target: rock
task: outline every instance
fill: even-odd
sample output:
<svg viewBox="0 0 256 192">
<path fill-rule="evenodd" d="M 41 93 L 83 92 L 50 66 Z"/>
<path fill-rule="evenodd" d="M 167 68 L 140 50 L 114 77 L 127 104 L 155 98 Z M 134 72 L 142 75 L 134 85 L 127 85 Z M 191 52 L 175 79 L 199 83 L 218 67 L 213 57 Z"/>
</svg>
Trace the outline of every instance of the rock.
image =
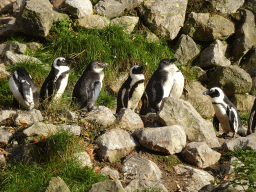
<svg viewBox="0 0 256 192">
<path fill-rule="evenodd" d="M 228 51 L 229 51 L 228 45 L 227 44 L 223 44 L 220 40 L 215 40 L 213 44 L 212 44 L 204 50 L 201 53 L 198 59 L 197 65 L 203 68 L 206 68 L 220 66 L 230 66 L 231 64 L 230 60 L 228 60 L 229 55 Z"/>
<path fill-rule="evenodd" d="M 151 181 L 158 181 L 161 179 L 162 175 L 161 171 L 160 170 L 155 163 L 143 157 L 141 157 L 137 155 L 132 154 L 125 158 L 123 165 L 123 172 L 129 176 L 133 177 L 133 178 L 142 180 Z"/>
<path fill-rule="evenodd" d="M 67 9 L 67 11 L 72 17 L 77 18 L 81 18 L 87 15 L 92 15 L 93 11 L 93 9 L 92 4 L 90 0 L 65 0 L 65 5 Z"/>
<path fill-rule="evenodd" d="M 186 88 L 188 92 L 186 96 L 186 100 L 191 103 L 194 108 L 199 112 L 201 116 L 210 118 L 211 117 L 215 114 L 211 99 L 212 98 L 204 96 L 202 93 L 207 90 L 201 83 L 196 81 L 193 81 L 186 84 Z"/>
<path fill-rule="evenodd" d="M 1 152 L 0 155 L 0 166 L 5 165 L 6 164 L 6 160 L 3 154 Z"/>
<path fill-rule="evenodd" d="M 144 127 L 159 127 L 164 126 L 159 122 L 159 118 L 157 114 L 155 113 L 147 113 L 146 115 L 142 115 L 140 116 L 144 124 Z"/>
<path fill-rule="evenodd" d="M 147 42 L 151 43 L 155 42 L 159 42 L 159 39 L 155 34 L 148 30 L 145 30 L 145 35 Z"/>
<path fill-rule="evenodd" d="M 115 122 L 116 118 L 113 114 L 111 110 L 108 108 L 104 106 L 100 106 L 98 107 L 93 109 L 93 110 L 86 114 L 85 120 L 93 120 L 97 121 L 105 126 L 113 124 Z"/>
<path fill-rule="evenodd" d="M 230 65 L 232 66 L 224 67 L 218 67 L 213 71 L 208 73 L 209 77 L 209 86 L 212 87 L 220 87 L 224 92 L 227 96 L 232 96 L 235 94 L 243 94 L 247 93 L 251 91 L 252 83 L 252 79 L 248 73 L 238 66 L 236 65 Z"/>
<path fill-rule="evenodd" d="M 132 33 L 132 32 L 137 24 L 138 24 L 139 20 L 139 17 L 127 16 L 123 16 L 121 17 L 115 18 L 111 20 L 111 25 L 118 25 L 122 27 L 124 27 L 124 32 L 126 32 L 128 34 Z"/>
<path fill-rule="evenodd" d="M 3 36 L 10 36 L 13 31 L 15 20 L 16 22 L 16 18 L 12 17 L 3 17 L 5 18 L 0 18 L 0 37 Z"/>
<path fill-rule="evenodd" d="M 13 4 L 12 10 L 14 15 L 17 16 L 24 7 L 27 0 L 16 0 Z"/>
<path fill-rule="evenodd" d="M 230 174 L 234 172 L 234 166 L 231 164 L 236 163 L 238 163 L 238 166 L 241 166 L 239 165 L 240 163 L 242 167 L 242 165 L 241 161 L 239 161 L 237 157 L 232 157 L 228 162 L 221 165 L 221 169 L 223 174 Z"/>
<path fill-rule="evenodd" d="M 14 117 L 15 124 L 18 126 L 19 125 L 21 125 L 25 123 L 28 125 L 30 125 L 37 122 L 43 121 L 43 118 L 41 113 L 40 110 L 32 109 L 33 110 L 25 111 L 21 111 L 16 115 Z"/>
<path fill-rule="evenodd" d="M 49 182 L 49 186 L 47 187 L 46 192 L 70 192 L 69 188 L 68 187 L 64 181 L 58 176 L 56 177 L 52 177 Z"/>
<path fill-rule="evenodd" d="M 252 77 L 252 88 L 250 92 L 250 94 L 253 94 L 251 95 L 256 96 L 256 76 L 254 77 Z"/>
<path fill-rule="evenodd" d="M 75 21 L 75 23 L 76 25 L 90 29 L 102 29 L 109 25 L 110 23 L 110 22 L 107 18 L 97 15 L 85 15 L 85 16 L 80 18 Z"/>
<path fill-rule="evenodd" d="M 25 4 L 23 9 L 21 11 L 16 17 L 17 19 L 14 26 L 14 30 L 17 32 L 21 32 L 34 36 L 44 37 L 48 36 L 50 30 L 53 22 L 55 22 L 67 16 L 65 14 L 59 13 L 53 10 L 53 7 L 49 0 L 27 0 Z M 33 17 L 30 16 L 33 15 Z"/>
<path fill-rule="evenodd" d="M 50 0 L 51 4 L 56 8 L 61 8 L 59 7 L 64 6 L 64 4 L 65 0 Z"/>
<path fill-rule="evenodd" d="M 223 1 L 215 0 L 211 0 L 207 2 L 210 2 L 213 7 L 213 9 L 225 14 L 229 14 L 234 13 L 244 4 L 245 0 L 236 0 L 238 1 L 228 0 Z"/>
<path fill-rule="evenodd" d="M 4 49 L 4 53 L 7 51 L 12 51 L 10 52 L 24 54 L 26 50 L 26 47 L 28 47 L 24 44 L 14 41 L 15 42 L 13 42 L 6 44 L 5 48 Z"/>
<path fill-rule="evenodd" d="M 122 108 L 117 115 L 117 119 L 119 119 L 119 126 L 117 127 L 123 128 L 129 131 L 134 132 L 134 131 L 139 129 L 144 128 L 144 125 L 142 120 L 139 115 L 132 110 L 130 109 Z"/>
<path fill-rule="evenodd" d="M 121 129 L 111 129 L 111 130 L 105 133 L 98 137 L 96 142 L 99 146 L 99 156 L 104 159 L 111 161 L 109 162 L 114 162 L 127 155 L 132 151 L 135 149 L 136 145 L 132 136 L 125 131 Z"/>
<path fill-rule="evenodd" d="M 135 133 L 138 138 L 141 145 L 146 147 L 152 150 L 165 153 L 167 154 L 171 154 L 180 153 L 186 145 L 186 135 L 182 126 L 178 125 L 173 125 L 171 126 L 155 128 L 149 128 L 140 130 Z"/>
<path fill-rule="evenodd" d="M 81 131 L 81 127 L 77 125 L 68 125 L 62 124 L 64 125 L 58 125 L 57 128 L 59 130 L 64 130 L 69 132 L 77 136 L 80 136 Z"/>
<path fill-rule="evenodd" d="M 1 148 L 5 147 L 8 143 L 13 134 L 4 129 L 0 129 L 0 146 Z"/>
<path fill-rule="evenodd" d="M 85 151 L 83 152 L 74 153 L 73 156 L 75 158 L 77 162 L 81 167 L 81 168 L 88 167 L 92 168 L 93 164 L 88 153 Z"/>
<path fill-rule="evenodd" d="M 210 121 L 203 119 L 190 103 L 181 99 L 171 98 L 166 98 L 163 105 L 163 109 L 162 110 L 158 112 L 159 120 L 164 126 L 179 125 L 183 126 L 185 132 L 187 136 L 188 141 L 193 141 L 204 142 L 209 145 L 209 147 L 213 148 L 215 147 L 219 147 L 220 145 L 214 131 L 212 123 Z"/>
<path fill-rule="evenodd" d="M 26 55 L 17 54 L 10 52 L 12 51 L 7 51 L 5 54 L 5 61 L 11 63 L 13 65 L 15 65 L 19 63 L 28 62 L 40 64 L 42 64 L 42 62 L 38 59 L 37 58 Z"/>
<path fill-rule="evenodd" d="M 119 172 L 116 170 L 112 169 L 107 166 L 102 169 L 100 171 L 101 174 L 106 176 L 110 176 L 116 179 L 119 179 Z"/>
<path fill-rule="evenodd" d="M 168 192 L 168 191 L 162 183 L 158 182 L 153 182 L 145 180 L 133 179 L 135 180 L 133 180 L 124 188 L 126 192 L 133 192 L 149 190 L 150 191 L 155 191 Z"/>
<path fill-rule="evenodd" d="M 16 0 L 1 0 L 0 5 L 0 14 L 9 13 L 13 12 L 12 11 L 12 8 L 13 4 Z"/>
<path fill-rule="evenodd" d="M 151 31 L 157 35 L 163 37 L 163 38 L 172 40 L 175 39 L 184 23 L 185 19 L 185 15 L 187 6 L 187 0 L 173 1 L 165 0 L 161 0 L 163 1 L 144 1 L 142 6 L 140 7 L 139 8 L 139 12 L 144 22 Z"/>
<path fill-rule="evenodd" d="M 229 140 L 224 143 L 223 143 L 222 147 L 224 151 L 225 150 L 233 151 L 237 149 L 246 149 L 248 147 L 253 148 L 251 149 L 256 150 L 256 133 L 254 133 L 248 136 L 244 137 L 233 138 Z"/>
<path fill-rule="evenodd" d="M 110 86 L 110 89 L 116 94 L 118 94 L 118 92 L 122 85 L 126 80 L 128 77 L 128 73 L 124 72 L 120 72 L 120 73 L 116 75 L 118 76 L 114 78 Z"/>
<path fill-rule="evenodd" d="M 201 189 L 203 187 L 210 184 L 210 181 L 214 180 L 214 177 L 207 172 L 202 170 L 201 170 L 180 164 L 173 167 L 175 171 L 178 175 L 182 175 L 182 179 L 186 184 L 188 186 L 184 187 L 187 189 L 184 191 L 188 192 L 193 191 L 197 191 Z"/>
<path fill-rule="evenodd" d="M 4 52 L 4 51 L 6 44 L 0 44 L 0 56 L 3 56 Z"/>
<path fill-rule="evenodd" d="M 241 9 L 242 20 L 241 21 L 242 24 L 238 26 L 235 35 L 235 40 L 233 41 L 232 48 L 232 56 L 234 57 L 234 61 L 236 61 L 238 60 L 251 49 L 253 45 L 256 45 L 256 31 L 255 18 L 254 14 L 250 11 L 245 9 Z"/>
<path fill-rule="evenodd" d="M 224 40 L 228 38 L 230 36 L 235 33 L 235 25 L 229 20 L 219 15 L 213 15 L 209 13 L 197 13 L 191 12 L 188 16 L 187 20 L 185 21 L 183 29 L 183 33 L 187 34 L 195 40 L 202 41 L 212 41 L 215 39 Z"/>
<path fill-rule="evenodd" d="M 33 52 L 35 52 L 40 49 L 41 45 L 40 43 L 35 42 L 31 42 L 28 44 L 28 48 Z"/>
<path fill-rule="evenodd" d="M 194 66 L 191 68 L 193 73 L 195 74 L 197 79 L 202 83 L 208 82 L 209 81 L 206 71 L 205 71 L 201 68 L 197 66 Z"/>
<path fill-rule="evenodd" d="M 185 160 L 191 164 L 195 165 L 200 168 L 205 168 L 215 164 L 216 163 L 220 160 L 221 154 L 211 149 L 206 143 L 202 142 L 190 142 L 182 152 L 182 156 L 183 156 Z"/>
<path fill-rule="evenodd" d="M 24 135 L 28 137 L 35 136 L 41 136 L 48 137 L 49 135 L 57 132 L 57 127 L 55 125 L 51 124 L 46 124 L 41 122 L 37 122 L 35 123 L 23 131 Z"/>
<path fill-rule="evenodd" d="M 254 12 L 255 14 L 256 12 L 256 4 L 255 0 L 246 0 L 244 4 L 245 8 L 246 8 Z"/>
<path fill-rule="evenodd" d="M 122 186 L 121 182 L 119 180 L 115 179 L 115 180 L 100 182 L 93 184 L 91 190 L 90 188 L 89 192 L 125 192 L 125 191 Z"/>
<path fill-rule="evenodd" d="M 251 111 L 255 98 L 254 96 L 247 94 L 236 94 L 231 98 L 231 102 L 236 106 L 237 110 L 242 110 Z"/>
<path fill-rule="evenodd" d="M 67 119 L 74 121 L 77 117 L 75 113 L 70 111 L 68 111 L 67 114 Z"/>
<path fill-rule="evenodd" d="M 94 7 L 94 8 L 99 14 L 104 16 L 109 19 L 120 16 L 126 9 L 128 11 L 133 9 L 138 6 L 144 1 L 142 0 L 118 0 L 120 1 L 114 0 L 107 0 L 109 1 L 104 0 L 100 0 Z"/>
<path fill-rule="evenodd" d="M 175 47 L 177 47 L 175 52 L 175 56 L 181 64 L 185 65 L 194 58 L 200 53 L 200 51 L 197 46 L 197 45 L 190 36 L 183 34 L 182 34 L 177 43 Z"/>
<path fill-rule="evenodd" d="M 16 111 L 12 110 L 1 110 L 0 113 L 0 123 L 1 123 L 7 119 L 8 118 L 10 118 L 16 115 L 18 113 Z"/>
<path fill-rule="evenodd" d="M 222 183 L 218 185 L 214 184 L 210 184 L 205 186 L 198 191 L 200 192 L 239 192 L 239 190 L 235 189 L 230 183 L 229 181 Z"/>
</svg>

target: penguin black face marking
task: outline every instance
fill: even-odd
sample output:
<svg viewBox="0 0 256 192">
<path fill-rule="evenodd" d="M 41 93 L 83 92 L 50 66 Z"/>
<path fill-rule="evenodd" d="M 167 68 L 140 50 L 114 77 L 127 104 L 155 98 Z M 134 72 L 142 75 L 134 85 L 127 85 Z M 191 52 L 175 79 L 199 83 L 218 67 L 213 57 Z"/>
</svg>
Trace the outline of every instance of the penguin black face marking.
<svg viewBox="0 0 256 192">
<path fill-rule="evenodd" d="M 134 65 L 131 69 L 131 73 L 134 74 L 142 74 L 145 68 L 145 67 L 137 65 L 135 67 Z"/>
<path fill-rule="evenodd" d="M 203 92 L 203 95 L 208 95 L 212 98 L 216 97 L 220 97 L 220 92 L 221 92 L 223 91 L 219 90 L 219 88 L 212 88 L 207 91 Z"/>
<path fill-rule="evenodd" d="M 159 68 L 165 68 L 174 63 L 177 59 L 178 58 L 169 59 L 171 58 L 166 58 L 162 60 L 161 60 L 159 64 Z"/>
</svg>

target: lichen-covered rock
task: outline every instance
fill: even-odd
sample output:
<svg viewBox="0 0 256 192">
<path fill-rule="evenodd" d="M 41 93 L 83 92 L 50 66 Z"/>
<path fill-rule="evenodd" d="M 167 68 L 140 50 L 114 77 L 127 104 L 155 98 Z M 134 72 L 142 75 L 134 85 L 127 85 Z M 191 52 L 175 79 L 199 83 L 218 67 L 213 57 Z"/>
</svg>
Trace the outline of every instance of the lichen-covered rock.
<svg viewBox="0 0 256 192">
<path fill-rule="evenodd" d="M 109 25 L 110 23 L 110 21 L 105 17 L 103 17 L 99 15 L 85 15 L 85 16 L 80 18 L 75 21 L 75 24 L 78 26 L 84 27 L 90 29 L 102 29 Z"/>
<path fill-rule="evenodd" d="M 73 156 L 77 162 L 82 168 L 87 167 L 88 167 L 92 168 L 93 164 L 88 153 L 85 151 L 83 152 L 78 152 L 73 154 Z"/>
<path fill-rule="evenodd" d="M 198 66 L 194 66 L 191 68 L 194 75 L 196 75 L 196 77 L 201 83 L 205 83 L 209 81 L 206 71 L 205 71 L 201 68 Z"/>
<path fill-rule="evenodd" d="M 116 170 L 112 169 L 107 166 L 105 167 L 104 168 L 100 170 L 100 172 L 102 175 L 109 176 L 116 179 L 119 179 L 119 172 Z"/>
<path fill-rule="evenodd" d="M 70 191 L 68 187 L 64 181 L 58 176 L 56 177 L 52 177 L 49 182 L 49 186 L 47 188 L 45 192 L 70 192 Z"/>
<path fill-rule="evenodd" d="M 93 184 L 91 190 L 90 188 L 89 192 L 125 192 L 125 191 L 122 186 L 121 182 L 119 180 L 115 179 L 115 180 L 100 182 Z"/>
<path fill-rule="evenodd" d="M 67 9 L 67 12 L 73 16 L 75 18 L 81 18 L 87 15 L 92 15 L 93 11 L 93 7 L 91 1 L 89 0 L 82 0 L 84 1 L 78 0 L 65 0 L 65 5 Z"/>
<path fill-rule="evenodd" d="M 214 9 L 222 13 L 227 14 L 234 13 L 244 4 L 245 0 L 235 0 L 237 1 L 229 0 L 222 1 L 218 0 L 211 0 L 207 2 L 210 2 L 213 7 L 213 9 Z"/>
<path fill-rule="evenodd" d="M 126 32 L 128 34 L 132 33 L 132 32 L 137 24 L 138 24 L 139 18 L 140 17 L 127 16 L 123 16 L 121 17 L 115 18 L 111 20 L 111 25 L 118 25 L 122 27 L 124 27 L 124 32 Z"/>
<path fill-rule="evenodd" d="M 28 56 L 29 55 L 16 54 L 10 51 L 6 51 L 4 58 L 4 59 L 7 63 L 11 63 L 12 65 L 16 65 L 18 63 L 27 62 L 31 62 L 39 64 L 42 64 L 42 62 L 38 59 L 34 57 Z"/>
</svg>

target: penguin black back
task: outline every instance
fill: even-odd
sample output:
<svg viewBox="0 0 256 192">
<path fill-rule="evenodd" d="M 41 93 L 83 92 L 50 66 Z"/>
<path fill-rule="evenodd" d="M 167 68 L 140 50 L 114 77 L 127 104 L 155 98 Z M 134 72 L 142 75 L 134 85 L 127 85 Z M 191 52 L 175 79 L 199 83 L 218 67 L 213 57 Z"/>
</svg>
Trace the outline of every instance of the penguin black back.
<svg viewBox="0 0 256 192">
<path fill-rule="evenodd" d="M 251 111 L 248 123 L 248 128 L 247 135 L 249 135 L 255 132 L 256 128 L 256 98 L 255 98 L 253 106 L 251 110 Z"/>
</svg>

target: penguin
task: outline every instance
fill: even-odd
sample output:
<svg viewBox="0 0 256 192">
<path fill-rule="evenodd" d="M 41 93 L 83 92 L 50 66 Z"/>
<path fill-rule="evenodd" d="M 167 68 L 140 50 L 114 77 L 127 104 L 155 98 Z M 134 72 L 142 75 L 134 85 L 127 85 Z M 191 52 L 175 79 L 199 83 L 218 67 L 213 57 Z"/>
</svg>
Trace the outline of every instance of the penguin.
<svg viewBox="0 0 256 192">
<path fill-rule="evenodd" d="M 94 107 L 96 101 L 99 95 L 100 91 L 102 87 L 102 82 L 104 77 L 104 73 L 103 71 L 104 67 L 110 66 L 108 65 L 110 64 L 97 61 L 93 61 L 88 64 L 88 65 L 83 73 L 77 82 L 73 90 L 73 95 L 72 93 L 73 100 L 76 104 L 76 108 L 79 110 L 83 108 L 85 108 L 89 111 L 91 111 Z"/>
<path fill-rule="evenodd" d="M 118 93 L 117 101 L 117 105 L 116 114 L 118 114 L 121 108 L 128 108 L 134 111 L 136 108 L 143 94 L 144 90 L 144 84 L 145 78 L 143 74 L 143 69 L 144 71 L 145 67 L 137 65 L 131 67 L 130 72 L 128 79 L 124 82 L 120 89 Z"/>
<path fill-rule="evenodd" d="M 45 80 L 41 88 L 40 93 L 40 98 L 42 101 L 46 99 L 47 97 L 48 101 L 52 101 L 51 100 L 55 101 L 59 100 L 64 92 L 68 82 L 69 72 L 70 74 L 70 69 L 67 65 L 74 61 L 72 59 L 61 57 L 57 57 L 53 62 L 51 68 L 51 70 L 49 74 Z"/>
<path fill-rule="evenodd" d="M 17 68 L 13 73 L 9 81 L 9 85 L 11 92 L 12 92 L 14 97 L 14 101 L 15 101 L 22 105 L 25 109 L 30 109 L 28 110 L 35 108 L 36 110 L 39 106 L 39 92 L 37 87 L 34 83 L 31 77 L 27 71 L 23 68 Z"/>
<path fill-rule="evenodd" d="M 248 123 L 248 128 L 247 135 L 249 135 L 255 132 L 256 128 L 256 113 L 255 115 L 256 109 L 256 98 L 255 98 L 253 106 L 251 110 L 251 111 Z"/>
<path fill-rule="evenodd" d="M 181 71 L 177 68 L 177 70 L 175 74 L 174 75 L 174 80 L 171 91 L 170 90 L 170 94 L 169 97 L 180 98 L 184 91 L 186 93 L 187 90 L 184 87 L 184 77 Z"/>
<path fill-rule="evenodd" d="M 229 132 L 233 132 L 233 138 L 237 133 L 241 136 L 245 136 L 245 133 L 241 123 L 240 117 L 236 108 L 234 105 L 227 97 L 221 89 L 217 87 L 214 87 L 210 89 L 204 92 L 203 91 L 203 95 L 209 95 L 211 98 L 212 102 L 215 112 L 215 116 L 213 120 L 213 123 L 216 127 L 218 131 L 219 129 L 219 123 L 220 123 L 224 133 L 222 136 L 225 137 Z"/>
<path fill-rule="evenodd" d="M 168 58 L 164 58 L 166 59 L 161 60 L 157 69 L 150 78 L 142 97 L 142 106 L 140 111 L 140 115 L 144 115 L 148 113 L 149 112 L 157 112 L 161 110 L 162 109 L 163 99 L 169 96 L 173 86 L 174 80 L 174 76 L 178 69 L 175 65 L 174 63 L 177 59 L 176 58 L 172 59 Z"/>
</svg>

